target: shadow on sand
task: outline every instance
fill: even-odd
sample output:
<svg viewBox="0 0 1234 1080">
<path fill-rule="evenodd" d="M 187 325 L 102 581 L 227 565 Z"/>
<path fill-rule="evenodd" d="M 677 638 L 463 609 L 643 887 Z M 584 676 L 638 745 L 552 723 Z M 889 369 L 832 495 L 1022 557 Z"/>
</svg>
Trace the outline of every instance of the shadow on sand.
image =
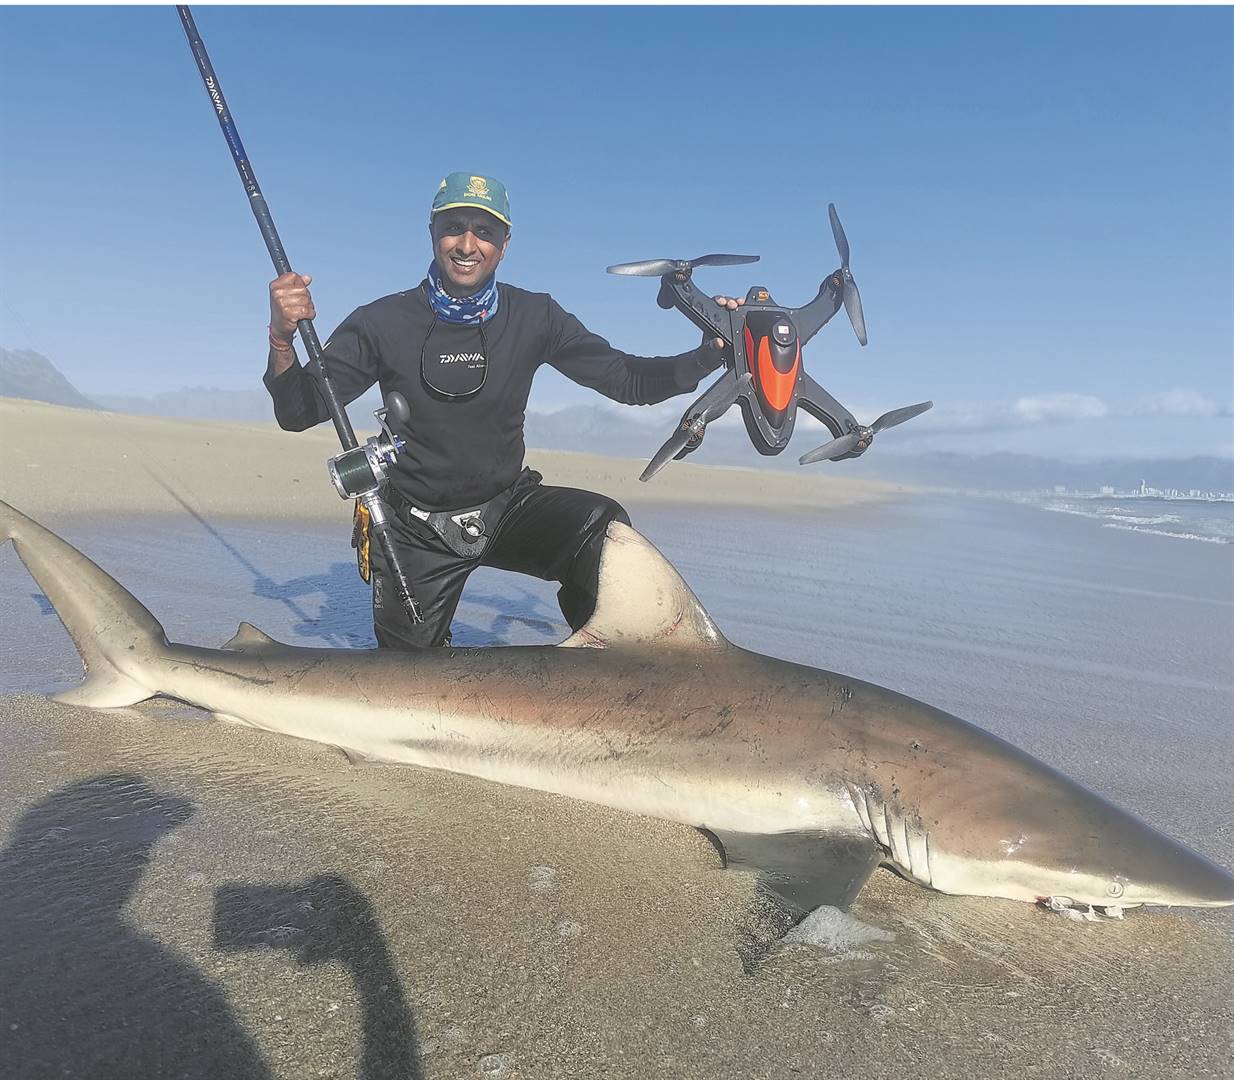
<svg viewBox="0 0 1234 1080">
<path fill-rule="evenodd" d="M 364 1080 L 413 1080 L 421 1075 L 414 1025 L 392 957 L 369 900 L 343 877 L 323 874 L 300 883 L 284 885 L 225 884 L 215 892 L 215 947 L 229 951 L 271 948 L 286 949 L 302 967 L 336 962 L 352 977 L 362 1008 L 364 1049 L 359 1075 Z"/>
<path fill-rule="evenodd" d="M 231 1011 L 223 989 L 182 956 L 139 929 L 124 914 L 159 841 L 193 816 L 193 804 L 180 796 L 157 792 L 139 775 L 112 774 L 85 780 L 54 792 L 25 812 L 0 856 L 0 1079 L 11 1080 L 87 1075 L 95 1080 L 176 1077 L 186 1080 L 269 1078 L 273 1076 L 256 1042 Z M 413 1024 L 397 973 L 368 901 L 342 878 L 318 877 L 294 886 L 223 886 L 216 894 L 215 941 L 221 949 L 280 943 L 293 950 L 302 964 L 339 960 L 352 975 L 364 1008 L 364 1045 L 360 1075 L 364 1080 L 420 1076 Z M 287 936 L 277 943 L 267 936 L 273 926 Z M 273 924 L 259 917 L 275 911 L 282 913 Z"/>
<path fill-rule="evenodd" d="M 155 843 L 193 816 L 193 804 L 177 796 L 155 792 L 140 776 L 110 775 L 86 780 L 53 793 L 24 813 L 0 859 L 0 1022 L 4 1026 L 0 1076 L 31 1080 L 37 1076 L 150 1077 L 157 1076 L 263 1078 L 271 1075 L 256 1044 L 233 1017 L 222 991 L 186 960 L 136 928 L 122 913 L 147 867 Z"/>
</svg>

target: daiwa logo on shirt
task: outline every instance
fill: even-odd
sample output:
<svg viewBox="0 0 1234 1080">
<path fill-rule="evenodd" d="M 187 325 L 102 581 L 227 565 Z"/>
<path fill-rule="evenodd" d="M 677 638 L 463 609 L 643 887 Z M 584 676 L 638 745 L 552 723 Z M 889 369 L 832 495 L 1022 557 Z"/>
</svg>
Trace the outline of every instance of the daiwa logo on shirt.
<svg viewBox="0 0 1234 1080">
<path fill-rule="evenodd" d="M 483 353 L 459 353 L 455 354 L 439 354 L 438 361 L 443 365 L 448 364 L 463 363 L 472 366 L 485 363 L 485 357 Z"/>
</svg>

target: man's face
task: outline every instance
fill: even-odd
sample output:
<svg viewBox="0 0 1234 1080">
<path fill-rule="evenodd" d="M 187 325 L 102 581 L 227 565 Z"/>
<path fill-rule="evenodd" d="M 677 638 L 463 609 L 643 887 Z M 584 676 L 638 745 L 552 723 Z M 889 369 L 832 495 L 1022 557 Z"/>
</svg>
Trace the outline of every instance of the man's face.
<svg viewBox="0 0 1234 1080">
<path fill-rule="evenodd" d="M 509 241 L 509 230 L 501 220 L 481 209 L 469 207 L 456 207 L 439 212 L 433 218 L 430 229 L 435 257 L 443 275 L 445 288 L 454 295 L 462 297 L 476 293 L 491 277 L 505 254 Z"/>
</svg>

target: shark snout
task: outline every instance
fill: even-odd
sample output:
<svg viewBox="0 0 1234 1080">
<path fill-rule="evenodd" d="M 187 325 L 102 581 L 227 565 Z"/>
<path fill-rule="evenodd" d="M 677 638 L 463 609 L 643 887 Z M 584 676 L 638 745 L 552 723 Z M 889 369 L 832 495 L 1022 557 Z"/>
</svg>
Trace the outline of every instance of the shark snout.
<svg viewBox="0 0 1234 1080">
<path fill-rule="evenodd" d="M 1143 902 L 1148 904 L 1161 903 L 1197 907 L 1221 907 L 1234 905 L 1234 875 L 1221 866 L 1193 851 L 1183 848 L 1181 854 L 1172 870 L 1170 882 L 1159 890 L 1167 898 L 1154 900 L 1146 898 Z"/>
<path fill-rule="evenodd" d="M 1112 849 L 1117 852 L 1105 888 L 1108 904 L 1129 906 L 1138 904 L 1197 907 L 1216 907 L 1234 905 L 1234 874 L 1205 856 L 1124 812 L 1119 812 L 1121 827 L 1110 837 Z"/>
<path fill-rule="evenodd" d="M 1035 901 L 1056 897 L 1095 907 L 1173 906 L 1210 908 L 1234 905 L 1234 873 L 1081 785 L 1039 765 L 1032 772 L 1021 773 L 1022 784 L 1005 786 L 985 819 L 995 827 L 980 830 L 932 829 L 929 839 L 931 885 L 945 892 Z"/>
</svg>

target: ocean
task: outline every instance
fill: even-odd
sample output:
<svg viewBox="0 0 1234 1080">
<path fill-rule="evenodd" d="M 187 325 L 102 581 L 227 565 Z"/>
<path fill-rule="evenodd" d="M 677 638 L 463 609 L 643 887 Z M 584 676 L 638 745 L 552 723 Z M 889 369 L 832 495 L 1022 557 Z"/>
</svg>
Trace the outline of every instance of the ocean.
<svg viewBox="0 0 1234 1080">
<path fill-rule="evenodd" d="M 816 513 L 632 506 L 633 521 L 674 562 L 728 638 L 740 646 L 888 686 L 979 724 L 1100 789 L 1121 791 L 1140 813 L 1177 818 L 1183 840 L 1222 836 L 1219 855 L 1234 863 L 1234 831 L 1224 810 L 1234 769 L 1234 545 L 1179 539 L 1205 526 L 1176 514 L 1136 513 L 1139 520 L 1180 517 L 1178 534 L 1132 527 L 1139 521 L 994 500 L 916 495 L 874 506 Z M 67 522 L 63 534 L 125 584 L 160 618 L 172 640 L 217 647 L 246 619 L 282 641 L 313 646 L 372 647 L 367 589 L 355 573 L 346 517 L 334 525 L 296 525 L 240 520 L 200 523 L 187 517 Z M 0 603 L 9 614 L 0 630 L 0 692 L 60 690 L 76 682 L 81 666 L 55 615 L 10 550 L 0 553 Z M 453 629 L 459 645 L 544 644 L 566 636 L 552 584 L 481 568 L 468 583 Z M 1204 754 L 1205 770 L 1176 752 L 1180 742 Z M 1197 796 L 1191 811 L 1178 813 L 1180 791 Z"/>
</svg>

